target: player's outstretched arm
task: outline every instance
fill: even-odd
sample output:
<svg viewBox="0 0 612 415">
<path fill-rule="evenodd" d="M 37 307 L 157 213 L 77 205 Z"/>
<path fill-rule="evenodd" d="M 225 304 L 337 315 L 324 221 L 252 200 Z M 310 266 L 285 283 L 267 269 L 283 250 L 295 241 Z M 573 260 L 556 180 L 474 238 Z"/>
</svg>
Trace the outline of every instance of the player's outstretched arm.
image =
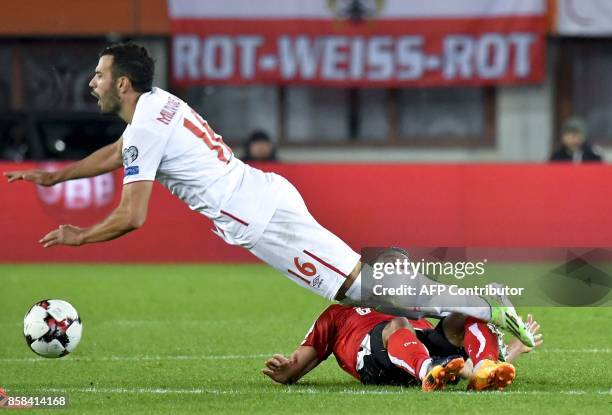
<svg viewBox="0 0 612 415">
<path fill-rule="evenodd" d="M 292 354 L 291 359 L 279 354 L 276 354 L 265 362 L 266 368 L 262 369 L 262 373 L 269 377 L 277 383 L 286 384 L 294 384 L 296 382 L 320 363 L 318 359 L 316 349 L 310 346 L 301 346 Z"/>
<path fill-rule="evenodd" d="M 120 205 L 103 221 L 88 228 L 82 228 L 71 225 L 62 225 L 57 229 L 50 232 L 39 241 L 45 248 L 55 245 L 63 245 L 78 246 L 83 244 L 107 241 L 121 236 L 142 226 L 146 219 L 149 201 L 153 185 L 153 181 L 139 181 L 124 185 Z"/>
<path fill-rule="evenodd" d="M 4 176 L 7 177 L 9 183 L 20 180 L 29 181 L 44 186 L 51 186 L 60 182 L 79 178 L 96 176 L 116 169 L 122 166 L 122 145 L 123 139 L 121 138 L 115 142 L 103 147 L 82 160 L 70 164 L 61 170 L 53 172 L 47 172 L 39 169 L 18 171 L 4 172 Z"/>
</svg>

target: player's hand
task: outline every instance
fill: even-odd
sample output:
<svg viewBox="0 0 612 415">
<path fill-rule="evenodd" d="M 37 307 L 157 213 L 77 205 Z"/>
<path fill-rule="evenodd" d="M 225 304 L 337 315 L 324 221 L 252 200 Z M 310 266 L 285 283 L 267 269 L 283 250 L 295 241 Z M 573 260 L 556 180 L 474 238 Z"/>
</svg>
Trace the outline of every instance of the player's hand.
<svg viewBox="0 0 612 415">
<path fill-rule="evenodd" d="M 82 235 L 85 229 L 72 225 L 60 225 L 57 229 L 50 232 L 42 238 L 39 242 L 45 248 L 47 248 L 56 245 L 62 245 L 77 246 L 82 245 L 83 241 Z"/>
<path fill-rule="evenodd" d="M 3 172 L 4 176 L 7 177 L 9 184 L 15 181 L 22 180 L 32 182 L 44 186 L 52 186 L 58 182 L 55 173 L 41 170 L 34 169 L 34 170 L 13 171 L 9 172 Z"/>
<path fill-rule="evenodd" d="M 284 384 L 291 383 L 292 371 L 295 361 L 291 360 L 280 354 L 274 354 L 272 358 L 269 359 L 265 362 L 266 368 L 262 369 L 262 373 L 269 377 L 276 382 Z"/>
<path fill-rule="evenodd" d="M 543 342 L 543 336 L 540 332 L 540 326 L 538 322 L 534 320 L 533 316 L 530 314 L 528 314 L 527 323 L 528 330 L 533 334 L 535 341 L 535 347 L 530 347 L 526 346 L 519 341 L 518 339 L 514 339 L 508 346 L 510 351 L 514 351 L 518 354 L 529 353 L 535 348 L 539 347 Z"/>
</svg>

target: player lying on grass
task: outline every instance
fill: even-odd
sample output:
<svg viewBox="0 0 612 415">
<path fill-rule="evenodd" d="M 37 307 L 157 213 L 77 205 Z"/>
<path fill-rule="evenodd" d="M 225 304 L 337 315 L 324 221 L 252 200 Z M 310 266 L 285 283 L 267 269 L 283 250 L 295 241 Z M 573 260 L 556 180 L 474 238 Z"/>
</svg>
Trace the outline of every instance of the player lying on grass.
<svg viewBox="0 0 612 415">
<path fill-rule="evenodd" d="M 128 125 L 116 142 L 98 150 L 89 156 L 56 172 L 36 170 L 5 172 L 9 182 L 24 180 L 47 186 L 69 180 L 94 176 L 124 167 L 123 189 L 119 206 L 102 222 L 86 228 L 65 224 L 46 234 L 39 242 L 46 248 L 57 245 L 77 246 L 115 239 L 144 225 L 154 180 L 159 181 L 193 210 L 212 220 L 216 234 L 229 244 L 242 246 L 298 284 L 326 298 L 367 306 L 374 305 L 371 298 L 362 298 L 360 254 L 352 250 L 346 243 L 319 224 L 309 212 L 301 196 L 294 186 L 281 176 L 253 168 L 240 161 L 201 115 L 179 98 L 153 85 L 154 62 L 144 47 L 129 43 L 109 46 L 101 51 L 94 75 L 89 84 L 102 112 L 116 114 Z M 513 308 L 493 298 L 465 297 L 460 304 L 452 303 L 441 308 L 439 298 L 434 296 L 420 299 L 408 296 L 378 297 L 376 305 L 404 311 L 460 312 L 495 324 L 511 331 L 526 344 L 533 345 L 533 340 Z"/>
<path fill-rule="evenodd" d="M 333 353 L 341 368 L 365 384 L 407 386 L 421 385 L 424 391 L 442 390 L 447 383 L 456 381 L 460 376 L 469 380 L 468 389 L 479 391 L 505 388 L 511 384 L 515 377 L 515 367 L 511 364 L 519 355 L 533 350 L 514 339 L 505 350 L 500 350 L 501 336 L 486 323 L 460 314 L 452 314 L 440 320 L 435 328 L 426 319 L 413 320 L 377 312 L 368 308 L 359 308 L 336 304 L 329 307 L 318 317 L 301 344 L 293 353 L 290 358 L 277 354 L 268 360 L 262 372 L 277 382 L 285 384 L 295 383 Z M 540 325 L 529 315 L 528 328 L 534 336 L 536 347 L 542 344 L 542 336 L 539 332 Z"/>
</svg>

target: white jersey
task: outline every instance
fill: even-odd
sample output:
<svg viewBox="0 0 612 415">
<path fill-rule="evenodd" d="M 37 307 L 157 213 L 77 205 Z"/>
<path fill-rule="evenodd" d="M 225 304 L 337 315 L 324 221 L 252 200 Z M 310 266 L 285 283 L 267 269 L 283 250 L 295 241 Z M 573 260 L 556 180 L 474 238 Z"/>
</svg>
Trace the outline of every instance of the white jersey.
<svg viewBox="0 0 612 415">
<path fill-rule="evenodd" d="M 249 248 L 256 243 L 275 211 L 280 197 L 278 183 L 286 180 L 276 174 L 263 172 L 246 165 L 236 158 L 218 134 L 214 133 L 206 121 L 183 101 L 162 89 L 153 88 L 151 92 L 143 94 L 139 97 L 133 118 L 123 134 L 124 185 L 132 182 L 158 180 L 192 209 L 201 213 L 215 222 L 217 234 L 227 242 Z"/>
</svg>

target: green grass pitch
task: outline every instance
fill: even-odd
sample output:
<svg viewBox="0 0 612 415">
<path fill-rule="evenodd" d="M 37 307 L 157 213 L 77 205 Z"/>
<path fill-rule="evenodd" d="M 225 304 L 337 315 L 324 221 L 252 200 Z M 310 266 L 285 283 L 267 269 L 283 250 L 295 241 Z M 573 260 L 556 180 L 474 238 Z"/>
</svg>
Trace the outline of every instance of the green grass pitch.
<svg viewBox="0 0 612 415">
<path fill-rule="evenodd" d="M 331 358 L 293 387 L 273 384 L 260 373 L 265 358 L 275 352 L 290 354 L 327 302 L 262 265 L 120 265 L 1 265 L 0 270 L 0 385 L 12 395 L 68 394 L 69 408 L 61 410 L 36 410 L 35 413 L 169 413 L 238 413 L 421 414 L 479 414 L 608 414 L 612 413 L 612 308 L 528 308 L 541 323 L 545 339 L 543 347 L 517 362 L 517 381 L 505 392 L 465 393 L 465 383 L 439 393 L 425 394 L 419 390 L 388 387 L 364 387 L 342 371 Z M 34 302 L 47 298 L 66 299 L 75 305 L 83 318 L 84 336 L 75 353 L 63 359 L 49 360 L 37 357 L 26 345 L 21 332 L 23 315 Z"/>
</svg>

